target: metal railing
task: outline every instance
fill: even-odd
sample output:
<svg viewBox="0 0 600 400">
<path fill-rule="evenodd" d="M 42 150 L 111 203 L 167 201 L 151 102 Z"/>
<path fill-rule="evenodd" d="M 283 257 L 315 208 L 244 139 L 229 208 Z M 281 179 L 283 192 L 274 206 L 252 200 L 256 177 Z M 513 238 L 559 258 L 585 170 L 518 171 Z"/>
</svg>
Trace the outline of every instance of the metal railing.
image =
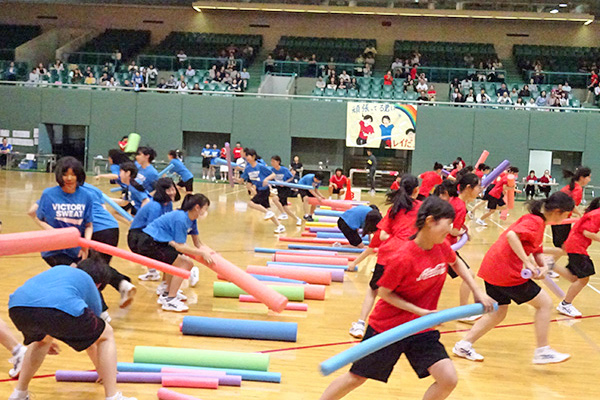
<svg viewBox="0 0 600 400">
<path fill-rule="evenodd" d="M 425 102 L 414 100 L 386 100 L 370 98 L 357 98 L 339 97 L 335 96 L 329 97 L 306 95 L 294 95 L 219 91 L 209 91 L 203 90 L 199 91 L 189 90 L 183 94 L 196 95 L 259 98 L 285 99 L 304 100 L 327 101 L 337 101 L 342 102 L 347 101 L 379 103 L 390 104 L 409 104 L 423 106 L 434 106 L 457 107 L 488 109 L 518 110 L 517 111 L 527 110 L 527 108 L 517 108 L 513 105 L 482 103 L 459 103 L 439 101 L 433 102 Z M 178 89 L 167 89 L 147 88 L 137 91 L 132 87 L 125 87 L 121 86 L 113 87 L 108 87 L 93 85 L 60 84 L 54 83 L 41 83 L 5 81 L 0 81 L 0 85 L 17 86 L 29 88 L 36 87 L 44 88 L 83 89 L 91 90 L 120 91 L 134 92 L 140 95 L 147 93 L 176 94 L 182 94 Z M 600 108 L 594 108 L 554 107 L 544 106 L 540 107 L 531 108 L 532 111 L 561 112 L 589 112 L 600 113 Z"/>
<path fill-rule="evenodd" d="M 301 61 L 286 61 L 272 60 L 272 61 L 263 61 L 263 73 L 269 72 L 273 75 L 291 74 L 295 74 L 301 77 L 314 77 L 323 76 L 323 72 L 329 65 L 333 65 L 338 75 L 344 70 L 350 75 L 354 75 L 357 68 L 363 69 L 364 65 L 362 64 L 348 63 L 334 63 L 322 62 L 312 63 Z"/>
<path fill-rule="evenodd" d="M 187 68 L 188 65 L 197 70 L 209 70 L 214 65 L 222 63 L 218 58 L 202 57 L 189 57 L 181 64 L 176 56 L 153 55 L 142 54 L 137 57 L 137 64 L 141 66 L 147 66 L 152 65 L 159 70 L 175 71 L 182 68 Z M 244 59 L 235 59 L 236 67 L 238 71 L 242 70 L 244 63 Z"/>
<path fill-rule="evenodd" d="M 473 77 L 475 82 L 477 75 L 484 75 L 487 77 L 493 73 L 498 79 L 498 81 L 504 81 L 506 74 L 506 70 L 502 69 L 498 69 L 494 70 L 490 69 L 468 68 L 433 67 L 418 66 L 417 71 L 418 75 L 424 72 L 429 82 L 451 82 L 455 77 L 461 80 L 467 77 Z"/>
<path fill-rule="evenodd" d="M 70 53 L 64 53 L 68 62 L 74 64 L 103 65 L 108 62 L 114 64 L 113 53 L 82 52 L 72 52 Z"/>
<path fill-rule="evenodd" d="M 588 86 L 590 82 L 590 73 L 572 72 L 564 72 L 544 71 L 539 72 L 542 78 L 542 82 L 537 84 L 564 84 L 567 80 L 571 87 L 583 88 Z M 538 73 L 532 70 L 527 71 L 528 78 L 531 79 L 535 77 Z"/>
</svg>

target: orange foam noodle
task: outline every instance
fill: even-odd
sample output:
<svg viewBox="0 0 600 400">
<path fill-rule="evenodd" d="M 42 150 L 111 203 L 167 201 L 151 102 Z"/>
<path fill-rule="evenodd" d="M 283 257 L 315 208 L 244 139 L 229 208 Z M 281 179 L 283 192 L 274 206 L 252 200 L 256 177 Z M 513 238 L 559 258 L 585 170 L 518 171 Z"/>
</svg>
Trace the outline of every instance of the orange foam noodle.
<svg viewBox="0 0 600 400">
<path fill-rule="evenodd" d="M 484 163 L 489 155 L 489 153 L 487 150 L 483 150 L 483 151 L 475 165 L 474 168 L 477 169 L 480 164 Z"/>
<path fill-rule="evenodd" d="M 316 271 L 306 268 L 294 268 L 292 267 L 288 268 L 268 267 L 249 265 L 246 270 L 247 273 L 279 277 L 281 278 L 301 280 L 310 284 L 330 285 L 332 281 L 330 272 L 326 271 Z"/>
<path fill-rule="evenodd" d="M 304 298 L 307 300 L 325 300 L 326 291 L 326 287 L 323 285 L 312 284 L 300 285 L 292 283 L 279 283 L 279 282 L 275 285 L 282 286 L 301 286 L 304 290 Z"/>
<path fill-rule="evenodd" d="M 91 248 L 101 253 L 107 254 L 141 264 L 151 268 L 156 269 L 169 274 L 182 277 L 187 280 L 190 275 L 190 271 L 175 267 L 160 261 L 156 260 L 112 246 L 99 242 L 82 238 L 78 238 L 79 245 L 87 248 Z"/>
<path fill-rule="evenodd" d="M 323 199 L 319 199 L 315 197 L 310 197 L 308 200 L 309 204 L 314 205 L 331 207 L 333 209 L 340 209 L 347 210 L 354 207 L 354 204 L 343 201 L 338 201 Z"/>
<path fill-rule="evenodd" d="M 347 259 L 332 257 L 308 256 L 303 255 L 287 254 L 281 254 L 275 253 L 273 256 L 273 261 L 278 262 L 291 262 L 295 263 L 316 264 L 343 265 L 347 266 L 348 264 Z"/>
<path fill-rule="evenodd" d="M 6 234 L 0 234 L 0 256 L 5 256 L 65 249 L 79 246 L 78 241 L 81 235 L 77 228 L 71 227 L 69 228 L 63 228 L 48 230 L 34 231 Z"/>
<path fill-rule="evenodd" d="M 317 233 L 315 232 L 302 232 L 301 235 L 303 237 L 317 237 Z"/>
<path fill-rule="evenodd" d="M 213 250 L 207 246 L 203 245 L 200 249 L 209 253 L 213 261 L 213 264 L 208 264 L 202 257 L 191 255 L 190 256 L 208 267 L 228 281 L 233 283 L 245 291 L 259 300 L 273 310 L 277 312 L 283 311 L 288 302 L 287 298 L 266 285 L 225 259 Z"/>
<path fill-rule="evenodd" d="M 305 303 L 299 303 L 291 302 L 289 303 L 288 303 L 285 309 L 287 310 L 300 311 L 307 311 L 309 306 Z M 239 295 L 239 301 L 241 302 L 254 303 L 261 303 L 251 295 L 240 294 L 242 295 Z"/>
<path fill-rule="evenodd" d="M 188 375 L 164 374 L 162 377 L 162 383 L 163 387 L 173 387 L 194 388 L 213 389 L 217 389 L 219 380 L 217 377 L 200 377 Z"/>
</svg>

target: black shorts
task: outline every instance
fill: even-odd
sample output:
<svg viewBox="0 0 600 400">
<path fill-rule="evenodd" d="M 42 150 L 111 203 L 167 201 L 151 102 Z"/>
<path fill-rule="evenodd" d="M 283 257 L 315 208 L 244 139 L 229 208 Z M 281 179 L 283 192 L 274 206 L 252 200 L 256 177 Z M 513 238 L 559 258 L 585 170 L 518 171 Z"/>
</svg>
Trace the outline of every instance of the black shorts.
<svg viewBox="0 0 600 400">
<path fill-rule="evenodd" d="M 256 195 L 250 200 L 254 203 L 262 206 L 266 208 L 270 208 L 270 204 L 269 200 L 270 192 L 267 188 L 266 190 L 257 190 L 257 191 Z"/>
<path fill-rule="evenodd" d="M 210 158 L 206 157 L 204 157 L 202 161 L 202 168 L 209 168 L 210 166 Z"/>
<path fill-rule="evenodd" d="M 447 274 L 453 279 L 454 279 L 459 276 L 458 275 L 454 270 L 452 267 L 448 266 L 447 270 Z M 466 265 L 468 269 L 470 269 L 469 265 L 466 262 L 459 254 L 460 253 L 456 252 L 456 256 Z"/>
<path fill-rule="evenodd" d="M 177 183 L 177 186 L 185 188 L 187 192 L 193 192 L 193 178 L 191 178 L 185 182 L 181 180 Z"/>
<path fill-rule="evenodd" d="M 595 274 L 595 268 L 593 262 L 589 256 L 582 254 L 568 253 L 568 264 L 566 267 L 571 273 L 581 279 L 591 276 Z"/>
<path fill-rule="evenodd" d="M 343 188 L 331 188 L 333 189 L 332 192 L 334 194 L 340 194 L 342 189 Z"/>
<path fill-rule="evenodd" d="M 51 267 L 59 265 L 65 265 L 69 266 L 74 263 L 77 264 L 81 260 L 79 257 L 73 258 L 67 254 L 63 253 L 59 253 L 51 256 L 43 257 L 44 261 Z"/>
<path fill-rule="evenodd" d="M 352 246 L 359 246 L 363 241 L 358 231 L 349 227 L 347 223 L 340 217 L 337 222 L 338 227 Z"/>
<path fill-rule="evenodd" d="M 421 379 L 430 376 L 428 369 L 438 361 L 449 358 L 444 346 L 440 342 L 440 333 L 437 331 L 429 331 L 413 335 L 383 348 L 355 362 L 351 367 L 350 372 L 358 376 L 383 382 L 387 382 L 392 371 L 400 356 L 404 353 L 416 374 Z M 368 326 L 364 336 L 362 340 L 364 341 L 377 334 L 371 326 Z"/>
<path fill-rule="evenodd" d="M 303 189 L 298 189 L 298 193 L 299 193 L 302 199 L 304 199 L 306 197 L 315 197 L 310 191 Z"/>
<path fill-rule="evenodd" d="M 379 287 L 377 283 L 381 278 L 383 276 L 384 270 L 384 265 L 378 264 L 376 264 L 370 281 L 369 284 L 372 290 L 377 290 Z"/>
<path fill-rule="evenodd" d="M 562 248 L 563 244 L 567 239 L 571 230 L 571 224 L 563 224 L 561 225 L 551 225 L 553 245 L 558 248 Z"/>
<path fill-rule="evenodd" d="M 487 282 L 485 282 L 486 293 L 492 298 L 498 302 L 498 305 L 509 305 L 513 300 L 516 304 L 520 304 L 528 302 L 534 299 L 539 293 L 541 289 L 536 283 L 529 279 L 526 283 L 519 285 L 506 287 L 493 285 Z"/>
<path fill-rule="evenodd" d="M 110 228 L 98 232 L 94 232 L 91 239 L 96 241 L 110 245 L 116 247 L 119 241 L 119 228 Z M 98 252 L 90 248 L 90 255 L 96 254 L 108 264 L 111 260 L 112 256 L 108 254 Z"/>
<path fill-rule="evenodd" d="M 422 201 L 424 201 L 427 197 L 421 194 L 418 194 L 417 199 L 417 200 Z"/>
<path fill-rule="evenodd" d="M 143 235 L 145 235 L 142 230 L 144 228 L 140 228 L 138 229 L 130 229 L 128 233 L 127 240 L 128 246 L 132 252 L 137 253 L 139 253 L 139 247 L 138 245 L 140 240 Z"/>
<path fill-rule="evenodd" d="M 155 241 L 151 236 L 142 231 L 137 245 L 138 247 L 138 254 L 166 263 L 171 265 L 181 253 L 167 243 Z"/>
<path fill-rule="evenodd" d="M 277 188 L 277 195 L 280 202 L 284 207 L 288 205 L 288 199 L 289 197 L 293 197 L 291 188 L 287 187 L 279 186 Z"/>
<path fill-rule="evenodd" d="M 482 199 L 488 201 L 487 208 L 487 209 L 491 210 L 495 210 L 499 207 L 502 207 L 507 204 L 504 201 L 502 197 L 498 199 L 488 194 L 486 194 Z"/>
<path fill-rule="evenodd" d="M 52 337 L 65 343 L 78 352 L 85 350 L 95 343 L 102 334 L 105 328 L 105 321 L 96 316 L 89 308 L 85 309 L 83 314 L 78 317 L 74 317 L 62 311 L 53 308 L 23 307 L 13 307 L 9 309 L 9 315 L 12 321 L 17 328 L 24 336 L 24 344 L 26 345 L 43 340 L 47 335 Z"/>
</svg>

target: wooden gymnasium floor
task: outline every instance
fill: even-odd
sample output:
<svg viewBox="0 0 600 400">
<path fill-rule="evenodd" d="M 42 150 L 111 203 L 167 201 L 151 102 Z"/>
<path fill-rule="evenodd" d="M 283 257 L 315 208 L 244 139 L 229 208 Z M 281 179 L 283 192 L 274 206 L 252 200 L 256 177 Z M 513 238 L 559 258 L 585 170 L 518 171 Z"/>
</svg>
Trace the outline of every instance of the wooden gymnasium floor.
<svg viewBox="0 0 600 400">
<path fill-rule="evenodd" d="M 242 388 L 222 387 L 217 390 L 179 390 L 203 399 L 254 399 L 277 400 L 316 399 L 339 372 L 329 377 L 322 377 L 318 371 L 318 363 L 349 347 L 352 339 L 347 333 L 351 323 L 357 318 L 374 261 L 370 261 L 356 273 L 347 273 L 347 279 L 328 288 L 326 301 L 309 301 L 308 313 L 287 311 L 277 316 L 258 304 L 242 304 L 232 299 L 216 299 L 212 297 L 213 272 L 201 267 L 201 282 L 195 289 L 187 288 L 183 291 L 189 296 L 190 315 L 299 322 L 299 338 L 297 343 L 183 336 L 179 332 L 178 326 L 185 314 L 162 312 L 156 304 L 156 282 L 140 282 L 136 276 L 145 270 L 129 262 L 115 260 L 113 265 L 131 277 L 139 290 L 133 306 L 125 310 L 118 309 L 118 295 L 111 287 L 105 290 L 115 330 L 119 361 L 131 362 L 135 345 L 150 345 L 251 352 L 269 352 L 271 356 L 270 370 L 282 372 L 282 383 L 243 382 Z M 563 364 L 548 366 L 532 366 L 531 360 L 534 347 L 533 328 L 533 309 L 528 306 L 512 306 L 505 322 L 477 343 L 476 349 L 487 358 L 482 364 L 454 358 L 460 381 L 450 399 L 518 400 L 523 399 L 592 399 L 598 396 L 597 374 L 600 370 L 600 278 L 593 277 L 590 286 L 584 289 L 575 303 L 585 318 L 574 320 L 554 314 L 555 321 L 551 324 L 551 344 L 559 351 L 571 353 L 572 359 Z M 212 202 L 208 218 L 200 224 L 201 239 L 237 265 L 264 264 L 268 257 L 253 254 L 253 247 L 282 247 L 272 232 L 273 224 L 264 222 L 258 213 L 245 210 L 246 192 L 239 187 L 232 189 L 227 185 L 196 183 L 195 189 L 208 195 Z M 44 188 L 55 184 L 51 174 L 0 171 L 0 215 L 5 233 L 38 229 L 26 215 L 26 210 L 40 195 Z M 103 391 L 99 385 L 86 383 L 57 383 L 52 376 L 56 369 L 84 370 L 94 368 L 84 353 L 78 354 L 63 344 L 60 356 L 49 356 L 30 386 L 35 399 L 103 399 Z M 420 399 L 432 378 L 419 380 L 403 358 L 398 364 L 388 384 L 370 381 L 346 398 L 351 399 Z M 38 254 L 1 258 L 2 277 L 0 283 L 0 317 L 8 322 L 7 303 L 9 294 L 27 279 L 48 268 Z M 482 229 L 471 224 L 472 239 L 460 253 L 471 266 L 477 268 L 486 250 L 507 225 L 522 213 L 522 203 L 518 203 L 509 219 Z M 443 342 L 448 352 L 469 326 L 455 321 L 440 327 Z M 458 282 L 447 279 L 440 302 L 439 309 L 458 306 Z M 155 399 L 158 385 L 120 385 L 126 395 L 135 395 L 139 399 Z M 0 398 L 7 398 L 16 384 L 8 379 L 1 379 Z M 300 230 L 289 221 L 288 235 L 299 235 Z M 9 363 L 4 363 L 0 378 L 8 378 Z M 126 227 L 121 227 L 121 247 L 126 243 Z M 592 256 L 600 261 L 599 246 L 595 244 Z M 384 198 L 377 194 L 373 202 L 380 205 Z M 8 359 L 9 354 L 1 348 L 0 357 Z M 110 185 L 104 184 L 101 188 L 107 192 Z M 562 279 L 559 286 L 567 287 Z"/>
</svg>

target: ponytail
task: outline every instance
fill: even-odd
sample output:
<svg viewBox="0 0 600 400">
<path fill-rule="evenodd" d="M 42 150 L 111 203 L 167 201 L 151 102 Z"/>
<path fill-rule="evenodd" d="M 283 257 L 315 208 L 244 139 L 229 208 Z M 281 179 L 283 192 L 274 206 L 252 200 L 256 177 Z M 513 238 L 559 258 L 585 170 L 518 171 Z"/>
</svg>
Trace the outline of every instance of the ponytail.
<svg viewBox="0 0 600 400">
<path fill-rule="evenodd" d="M 456 174 L 456 180 L 457 182 L 461 180 L 462 176 L 473 172 L 474 171 L 474 167 L 472 166 L 467 166 L 462 169 Z"/>
<path fill-rule="evenodd" d="M 563 212 L 569 212 L 573 210 L 575 206 L 573 199 L 568 194 L 559 191 L 552 194 L 549 198 L 542 200 L 534 200 L 527 203 L 527 206 L 529 213 L 540 217 L 545 220 L 544 212 L 548 212 L 556 210 Z M 600 201 L 596 204 L 600 204 Z"/>
<path fill-rule="evenodd" d="M 130 186 L 134 187 L 137 190 L 143 192 L 145 191 L 145 189 L 140 183 L 135 180 L 138 174 L 138 169 L 134 163 L 130 161 L 126 161 L 121 164 L 120 167 L 121 170 L 130 173 Z"/>
<path fill-rule="evenodd" d="M 185 196 L 180 209 L 184 211 L 189 211 L 197 205 L 198 205 L 202 208 L 207 205 L 210 206 L 210 200 L 204 195 L 199 193 L 197 194 L 188 194 Z"/>
<path fill-rule="evenodd" d="M 460 171 L 458 175 L 457 173 L 457 182 L 456 186 L 459 193 L 463 191 L 468 187 L 474 188 L 481 183 L 478 176 L 472 173 L 466 173 L 460 176 L 459 180 Z"/>
<path fill-rule="evenodd" d="M 387 199 L 386 203 L 392 205 L 389 212 L 391 219 L 394 219 L 397 214 L 403 210 L 407 212 L 411 210 L 415 201 L 411 196 L 414 191 L 419 185 L 418 179 L 412 175 L 408 174 L 404 174 L 401 178 L 399 189 L 393 192 L 387 194 Z"/>
<path fill-rule="evenodd" d="M 600 197 L 597 197 L 592 200 L 587 208 L 586 207 L 585 213 L 587 213 L 589 212 L 597 209 L 600 208 Z"/>
<path fill-rule="evenodd" d="M 368 235 L 373 233 L 377 231 L 377 224 L 382 220 L 382 216 L 378 207 L 374 205 L 371 205 L 372 210 L 366 215 L 365 222 L 363 228 L 363 235 Z"/>
<path fill-rule="evenodd" d="M 576 168 L 575 172 L 568 170 L 563 170 L 563 177 L 566 179 L 570 179 L 569 190 L 574 190 L 576 182 L 583 177 L 587 177 L 591 175 L 591 170 L 589 167 L 581 166 Z"/>
<path fill-rule="evenodd" d="M 435 196 L 430 196 L 424 200 L 419 209 L 415 224 L 419 232 L 425 225 L 427 217 L 432 216 L 436 222 L 441 219 L 455 219 L 455 211 L 451 204 Z M 416 234 L 409 239 L 415 239 Z"/>
<path fill-rule="evenodd" d="M 458 196 L 457 185 L 455 182 L 449 179 L 445 179 L 443 182 L 435 187 L 433 193 L 434 196 L 439 197 L 444 194 L 446 194 L 450 197 L 456 197 Z"/>
</svg>

